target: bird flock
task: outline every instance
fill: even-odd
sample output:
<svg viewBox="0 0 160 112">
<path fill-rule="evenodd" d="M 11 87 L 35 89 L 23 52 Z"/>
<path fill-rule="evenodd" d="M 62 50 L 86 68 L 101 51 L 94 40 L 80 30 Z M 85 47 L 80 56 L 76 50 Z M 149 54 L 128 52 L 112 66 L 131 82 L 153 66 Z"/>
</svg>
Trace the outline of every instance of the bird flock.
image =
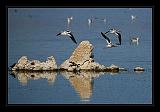
<svg viewBox="0 0 160 112">
<path fill-rule="evenodd" d="M 117 45 L 121 45 L 122 40 L 120 31 L 112 28 L 113 29 L 110 29 L 106 32 L 105 33 L 101 32 L 102 37 L 104 37 L 105 41 L 106 39 L 107 45 L 108 48 L 116 47 L 118 46 L 115 46 Z M 61 32 L 56 35 L 59 36 L 68 36 L 76 45 L 77 43 L 77 42 L 73 35 L 71 29 L 70 31 L 71 24 L 73 20 L 73 16 L 69 16 L 71 17 L 67 17 L 67 30 Z M 88 18 L 88 25 L 90 29 L 92 23 L 96 21 L 103 21 L 106 26 L 107 19 L 105 18 L 107 17 L 102 18 L 96 17 L 92 17 L 94 18 Z M 108 36 L 108 34 L 114 34 L 118 39 L 119 43 L 115 43 L 117 44 L 115 45 L 114 45 L 111 41 L 111 40 Z M 131 40 L 130 42 L 134 44 L 135 42 L 138 46 L 140 38 L 138 37 L 134 37 L 129 40 Z M 136 16 L 132 14 L 131 13 L 130 18 L 132 23 L 136 21 L 137 17 L 138 16 Z M 18 13 L 18 10 L 16 9 L 13 11 L 16 13 Z M 30 18 L 32 18 L 32 15 L 29 15 Z M 129 8 L 129 10 L 131 10 L 134 8 Z"/>
<path fill-rule="evenodd" d="M 101 31 L 102 38 L 103 36 L 106 41 L 107 43 L 106 47 L 107 46 L 108 48 L 117 47 L 117 45 L 121 45 L 122 40 L 121 36 L 122 38 L 120 31 L 113 28 L 111 29 L 110 29 L 104 33 L 102 32 Z M 71 23 L 73 19 L 73 16 L 69 17 L 67 19 L 67 27 L 68 29 L 57 34 L 56 36 L 61 36 L 59 35 L 69 37 L 76 45 L 77 43 L 77 42 L 74 36 L 73 35 L 71 30 L 69 30 L 70 28 Z M 95 17 L 93 18 L 88 18 L 88 26 L 90 27 L 93 22 L 93 21 L 97 20 L 101 20 L 102 21 L 105 23 L 107 22 L 106 16 L 105 18 L 101 18 Z M 115 46 L 111 41 L 111 40 L 108 36 L 108 34 L 114 34 L 116 38 L 117 36 L 119 43 L 115 43 L 117 44 Z M 139 41 L 139 37 L 133 37 L 135 38 L 131 38 L 131 42 L 134 43 L 136 43 L 138 46 Z M 135 21 L 136 20 L 136 16 L 132 15 L 129 17 L 131 17 L 131 21 Z"/>
</svg>

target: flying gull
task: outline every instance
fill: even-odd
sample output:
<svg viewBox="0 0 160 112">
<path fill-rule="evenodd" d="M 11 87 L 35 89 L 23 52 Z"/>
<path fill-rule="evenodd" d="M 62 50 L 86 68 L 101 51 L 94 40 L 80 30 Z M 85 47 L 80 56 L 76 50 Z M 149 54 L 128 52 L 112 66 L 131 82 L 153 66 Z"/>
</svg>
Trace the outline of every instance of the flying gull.
<svg viewBox="0 0 160 112">
<path fill-rule="evenodd" d="M 109 33 L 117 35 L 119 40 L 119 43 L 115 43 L 118 45 L 121 45 L 121 35 L 118 30 L 112 29 L 110 29 L 110 30 L 104 33 L 105 34 Z"/>
<path fill-rule="evenodd" d="M 72 31 L 66 30 L 68 31 L 64 31 L 57 34 L 56 36 L 62 35 L 63 36 L 69 36 L 72 40 L 73 42 L 77 44 L 77 43 L 72 33 L 70 32 Z"/>
<path fill-rule="evenodd" d="M 114 45 L 113 45 L 109 38 L 103 33 L 101 31 L 101 34 L 105 39 L 107 42 L 107 47 L 109 48 L 114 47 L 118 47 Z"/>
</svg>

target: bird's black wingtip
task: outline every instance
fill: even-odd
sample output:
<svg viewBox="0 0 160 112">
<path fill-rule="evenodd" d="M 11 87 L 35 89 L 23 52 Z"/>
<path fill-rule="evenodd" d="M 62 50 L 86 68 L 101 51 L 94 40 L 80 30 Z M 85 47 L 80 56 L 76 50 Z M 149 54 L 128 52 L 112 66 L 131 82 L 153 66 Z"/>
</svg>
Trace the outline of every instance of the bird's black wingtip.
<svg viewBox="0 0 160 112">
<path fill-rule="evenodd" d="M 102 31 L 101 34 L 102 36 L 106 36 L 105 35 Z"/>
<path fill-rule="evenodd" d="M 74 41 L 75 44 L 78 44 L 76 43 L 78 42 Z"/>
<path fill-rule="evenodd" d="M 59 33 L 55 36 L 58 36 L 62 33 Z"/>
</svg>

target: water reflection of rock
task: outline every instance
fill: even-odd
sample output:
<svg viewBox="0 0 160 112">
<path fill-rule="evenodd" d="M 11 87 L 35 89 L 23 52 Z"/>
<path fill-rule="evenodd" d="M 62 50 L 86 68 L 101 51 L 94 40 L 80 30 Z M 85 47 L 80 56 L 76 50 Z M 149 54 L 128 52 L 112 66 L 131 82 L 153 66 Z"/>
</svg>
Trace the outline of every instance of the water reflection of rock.
<svg viewBox="0 0 160 112">
<path fill-rule="evenodd" d="M 96 77 L 98 77 L 104 73 L 98 72 L 100 73 L 96 72 L 80 72 L 76 73 L 72 72 L 61 72 L 64 77 L 69 80 L 71 84 L 79 95 L 82 101 L 89 101 L 91 96 L 92 96 L 93 87 L 94 81 L 93 79 Z"/>
<path fill-rule="evenodd" d="M 45 71 L 37 72 L 39 71 L 32 72 L 34 71 L 30 72 L 32 71 L 14 71 L 11 73 L 15 74 L 15 75 L 18 79 L 22 85 L 26 85 L 29 79 L 30 80 L 35 80 L 39 79 L 44 78 L 48 80 L 49 84 L 53 84 L 55 81 L 57 74 L 56 72 L 50 71 Z"/>
</svg>

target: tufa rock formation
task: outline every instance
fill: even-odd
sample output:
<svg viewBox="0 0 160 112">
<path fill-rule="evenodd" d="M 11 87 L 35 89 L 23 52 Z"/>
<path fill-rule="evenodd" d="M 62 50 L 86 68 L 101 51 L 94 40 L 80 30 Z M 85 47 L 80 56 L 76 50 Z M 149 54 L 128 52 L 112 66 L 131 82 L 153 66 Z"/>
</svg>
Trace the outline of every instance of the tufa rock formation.
<svg viewBox="0 0 160 112">
<path fill-rule="evenodd" d="M 46 62 L 41 62 L 37 60 L 29 61 L 27 58 L 27 56 L 23 56 L 18 60 L 18 64 L 17 62 L 13 68 L 12 66 L 12 70 L 53 70 L 57 69 L 56 61 L 55 60 L 53 56 L 48 57 Z"/>
<path fill-rule="evenodd" d="M 94 61 L 93 57 L 94 57 L 92 52 L 93 48 L 93 47 L 92 43 L 91 45 L 89 41 L 82 41 L 76 49 L 75 49 L 70 58 L 65 61 L 65 62 L 60 65 L 60 69 L 70 71 L 88 70 L 101 70 L 105 69 L 105 66 L 95 62 Z"/>
<path fill-rule="evenodd" d="M 127 69 L 123 68 L 119 68 L 119 67 L 112 64 L 110 67 L 106 67 L 103 65 L 101 65 L 93 60 L 94 56 L 92 52 L 94 48 L 92 44 L 91 45 L 89 41 L 82 41 L 79 45 L 73 52 L 69 59 L 68 59 L 61 64 L 59 68 L 57 68 L 56 62 L 53 56 L 48 57 L 47 61 L 45 62 L 41 62 L 37 60 L 28 61 L 27 56 L 22 56 L 18 61 L 18 63 L 16 63 L 10 66 L 12 70 L 26 70 L 37 71 L 54 70 L 58 70 L 63 71 L 63 70 L 71 72 L 86 71 L 104 72 L 112 72 L 127 71 Z"/>
</svg>

